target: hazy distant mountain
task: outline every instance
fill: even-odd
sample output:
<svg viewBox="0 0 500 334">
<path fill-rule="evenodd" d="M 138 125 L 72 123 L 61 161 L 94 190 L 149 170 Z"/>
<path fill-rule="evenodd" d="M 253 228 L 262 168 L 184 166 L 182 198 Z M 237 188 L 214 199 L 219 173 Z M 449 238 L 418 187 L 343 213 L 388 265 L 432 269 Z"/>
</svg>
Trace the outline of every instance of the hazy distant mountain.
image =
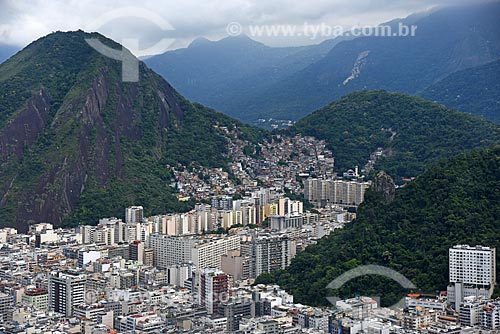
<svg viewBox="0 0 500 334">
<path fill-rule="evenodd" d="M 350 92 L 365 89 L 382 89 L 415 94 L 451 74 L 457 71 L 484 64 L 500 58 L 500 2 L 463 7 L 448 8 L 411 16 L 406 19 L 390 21 L 390 25 L 397 26 L 399 22 L 418 25 L 415 37 L 363 37 L 338 43 L 326 54 L 328 48 L 319 46 L 321 52 L 310 48 L 293 48 L 277 49 L 269 48 L 245 38 L 238 40 L 228 39 L 217 42 L 194 43 L 193 47 L 168 53 L 151 59 L 147 63 L 177 86 L 182 93 L 228 114 L 250 122 L 260 117 L 271 117 L 296 119 Z M 336 43 L 327 42 L 328 47 Z"/>
<path fill-rule="evenodd" d="M 0 44 L 0 63 L 4 62 L 6 60 L 12 56 L 18 51 L 19 51 L 19 48 L 15 46 L 3 44 Z"/>
<path fill-rule="evenodd" d="M 429 87 L 423 91 L 420 95 L 427 99 L 441 103 L 448 107 L 482 116 L 490 120 L 500 123 L 500 60 L 497 61 L 457 72 L 452 74 Z"/>
<path fill-rule="evenodd" d="M 240 102 L 242 107 L 242 115 L 261 116 L 264 112 L 281 117 L 299 118 L 306 113 L 332 100 L 352 91 L 367 89 L 381 89 L 411 93 L 417 93 L 439 80 L 456 71 L 490 62 L 500 57 L 500 2 L 491 4 L 464 8 L 451 8 L 434 12 L 414 22 L 418 27 L 416 37 L 365 37 L 340 43 L 326 56 L 321 60 L 255 96 Z M 355 79 L 346 80 L 355 72 Z"/>
<path fill-rule="evenodd" d="M 212 41 L 202 38 L 193 41 L 189 47 L 173 51 L 144 60 L 150 67 L 169 81 L 184 95 L 191 100 L 199 101 L 228 113 L 237 115 L 238 111 L 230 112 L 234 101 L 242 101 L 246 96 L 255 94 L 262 88 L 272 85 L 318 61 L 328 53 L 341 39 L 329 40 L 317 45 L 302 47 L 290 47 L 274 48 L 255 41 L 243 35 L 236 37 L 228 37 L 219 41 Z"/>
</svg>

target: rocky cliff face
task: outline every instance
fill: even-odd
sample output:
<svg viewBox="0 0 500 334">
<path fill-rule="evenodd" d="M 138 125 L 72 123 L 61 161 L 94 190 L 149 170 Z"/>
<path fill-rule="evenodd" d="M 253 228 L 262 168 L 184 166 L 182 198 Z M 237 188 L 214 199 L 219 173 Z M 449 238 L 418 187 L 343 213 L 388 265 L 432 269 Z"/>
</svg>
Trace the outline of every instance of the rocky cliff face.
<svg viewBox="0 0 500 334">
<path fill-rule="evenodd" d="M 50 107 L 50 101 L 49 97 L 44 89 L 37 91 L 28 102 L 26 108 L 19 113 L 12 119 L 8 123 L 0 132 L 0 159 L 5 162 L 12 155 L 18 158 L 22 158 L 24 150 L 34 143 L 46 125 L 48 119 Z"/>
<path fill-rule="evenodd" d="M 395 195 L 395 184 L 391 176 L 381 170 L 376 176 L 373 181 L 373 190 L 382 194 L 386 202 L 393 202 Z"/>
<path fill-rule="evenodd" d="M 73 211 L 83 190 L 90 170 L 95 174 L 101 185 L 105 184 L 110 174 L 109 158 L 111 149 L 106 127 L 101 114 L 106 106 L 108 98 L 108 83 L 106 79 L 106 71 L 102 70 L 93 81 L 84 96 L 85 102 L 80 108 L 74 109 L 75 100 L 69 100 L 64 103 L 50 126 L 50 130 L 59 134 L 65 131 L 65 125 L 72 121 L 78 124 L 78 130 L 71 134 L 76 136 L 77 140 L 70 150 L 50 161 L 51 167 L 43 172 L 38 178 L 30 193 L 23 200 L 24 205 L 19 207 L 17 215 L 21 222 L 49 221 L 57 224 L 62 222 L 62 219 Z M 95 136 L 93 144 L 92 136 Z M 62 148 L 56 147 L 57 151 Z"/>
</svg>

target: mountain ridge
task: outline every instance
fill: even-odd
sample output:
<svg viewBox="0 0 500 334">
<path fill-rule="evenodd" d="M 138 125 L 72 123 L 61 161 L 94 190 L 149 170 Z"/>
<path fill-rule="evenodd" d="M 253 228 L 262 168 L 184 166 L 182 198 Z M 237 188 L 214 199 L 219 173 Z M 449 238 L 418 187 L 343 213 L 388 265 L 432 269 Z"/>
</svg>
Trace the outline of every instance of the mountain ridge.
<svg viewBox="0 0 500 334">
<path fill-rule="evenodd" d="M 250 67 L 254 59 L 243 61 L 241 66 L 227 73 L 223 71 L 208 73 L 204 67 L 214 67 L 229 64 L 235 60 L 223 58 L 231 54 L 222 48 L 217 49 L 220 61 L 204 56 L 199 48 L 198 58 L 193 51 L 189 65 L 173 58 L 172 53 L 166 55 L 165 63 L 150 64 L 156 71 L 172 81 L 179 90 L 188 97 L 232 116 L 251 123 L 260 118 L 271 118 L 297 120 L 316 109 L 353 91 L 380 89 L 415 94 L 451 74 L 457 71 L 487 63 L 500 58 L 500 25 L 497 19 L 500 15 L 500 2 L 496 2 L 446 7 L 386 23 L 397 29 L 399 23 L 418 26 L 415 36 L 383 37 L 368 36 L 345 40 L 337 39 L 314 58 L 305 55 L 306 61 L 298 62 L 299 66 L 284 66 Z M 357 60 L 363 53 L 367 53 L 363 66 L 355 79 L 343 84 L 352 73 Z M 260 62 L 270 56 L 254 53 Z M 246 50 L 246 55 L 252 54 Z M 209 84 L 200 86 L 204 82 Z M 231 82 L 226 85 L 220 83 Z"/>
<path fill-rule="evenodd" d="M 287 76 L 290 71 L 303 68 L 324 56 L 340 39 L 326 41 L 317 45 L 302 47 L 269 47 L 246 36 L 239 36 L 235 37 L 227 37 L 218 41 L 204 41 L 200 43 L 194 43 L 195 47 L 190 46 L 186 48 L 170 51 L 164 54 L 151 57 L 145 60 L 146 64 L 173 84 L 184 95 L 191 100 L 196 101 L 223 111 L 228 110 L 220 105 L 221 97 L 227 96 L 228 100 L 235 99 L 242 99 L 256 87 L 262 85 L 266 86 Z"/>
<path fill-rule="evenodd" d="M 454 109 L 482 116 L 497 123 L 500 123 L 500 84 L 498 78 L 500 75 L 500 59 L 480 66 L 467 69 L 453 73 L 422 91 L 419 95 L 429 100 L 435 101 Z"/>
<path fill-rule="evenodd" d="M 406 94 L 382 91 L 362 91 L 349 94 L 301 119 L 284 133 L 299 133 L 326 140 L 335 157 L 335 167 L 337 174 L 358 165 L 361 170 L 370 159 L 374 162 L 375 170 L 385 170 L 399 183 L 405 178 L 415 177 L 440 159 L 451 156 L 461 151 L 500 143 L 500 127 L 477 116 L 455 111 L 438 104 Z M 379 150 L 381 154 L 376 157 L 371 156 Z"/>
</svg>

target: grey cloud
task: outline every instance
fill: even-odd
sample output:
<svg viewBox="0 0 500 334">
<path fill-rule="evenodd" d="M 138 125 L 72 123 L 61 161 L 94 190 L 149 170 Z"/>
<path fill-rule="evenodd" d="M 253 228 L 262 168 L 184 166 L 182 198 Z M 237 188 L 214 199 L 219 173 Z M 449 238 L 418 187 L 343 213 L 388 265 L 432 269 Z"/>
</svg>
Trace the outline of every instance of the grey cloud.
<svg viewBox="0 0 500 334">
<path fill-rule="evenodd" d="M 140 2 L 140 7 L 148 10 L 168 20 L 176 30 L 170 31 L 163 31 L 154 24 L 143 19 L 127 17 L 116 19 L 100 27 L 98 31 L 120 42 L 124 38 L 139 38 L 142 49 L 149 47 L 164 38 L 174 38 L 171 48 L 182 47 L 196 37 L 203 36 L 214 39 L 225 37 L 225 28 L 228 23 L 236 21 L 245 26 L 258 24 L 262 25 L 279 24 L 301 25 L 305 22 L 312 24 L 347 25 L 374 25 L 433 7 L 461 2 L 471 2 L 475 0 L 411 0 L 407 1 L 389 0 L 309 0 L 214 0 L 210 1 L 194 0 L 145 0 Z M 24 46 L 33 40 L 56 30 L 76 30 L 85 27 L 102 14 L 115 9 L 128 6 L 138 6 L 138 2 L 130 0 L 119 1 L 119 5 L 113 1 L 81 0 L 56 0 L 52 1 L 36 0 L 28 2 L 9 0 L 0 0 L 0 43 L 13 44 Z M 261 38 L 260 40 L 268 44 L 301 44 L 309 41 L 274 38 Z"/>
</svg>

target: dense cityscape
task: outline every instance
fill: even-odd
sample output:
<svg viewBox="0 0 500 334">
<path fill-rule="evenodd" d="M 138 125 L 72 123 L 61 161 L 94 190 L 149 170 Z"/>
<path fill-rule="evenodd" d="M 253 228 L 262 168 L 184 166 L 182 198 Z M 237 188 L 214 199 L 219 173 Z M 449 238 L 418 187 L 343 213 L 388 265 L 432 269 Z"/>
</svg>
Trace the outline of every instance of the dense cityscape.
<svg viewBox="0 0 500 334">
<path fill-rule="evenodd" d="M 313 138 L 295 138 L 274 149 L 281 155 L 263 155 L 270 160 L 259 161 L 262 167 L 290 156 L 285 147 L 295 147 L 303 151 L 298 160 L 282 166 L 282 175 L 302 174 L 305 200 L 291 200 L 282 190 L 295 187 L 294 178 L 277 178 L 275 187 L 258 186 L 248 174 L 257 175 L 259 181 L 268 185 L 275 181 L 272 174 L 261 172 L 274 169 L 263 167 L 256 174 L 253 168 L 241 169 L 241 162 L 229 164 L 236 167 L 244 181 L 239 188 L 219 183 L 222 174 L 210 170 L 210 177 L 202 187 L 193 183 L 197 174 L 177 174 L 176 183 L 182 198 L 194 196 L 199 199 L 206 199 L 201 194 L 211 195 L 209 203 L 199 203 L 192 211 L 144 217 L 143 206 L 125 207 L 124 218 L 101 218 L 97 225 L 82 225 L 76 228 L 56 228 L 50 223 L 33 224 L 27 233 L 19 233 L 13 227 L 0 230 L 2 249 L 2 292 L 0 296 L 0 312 L 3 333 L 200 333 L 362 333 L 418 333 L 424 327 L 426 333 L 472 333 L 475 326 L 493 330 L 499 326 L 500 302 L 490 299 L 496 282 L 495 249 L 484 246 L 457 245 L 449 250 L 450 285 L 435 295 L 409 293 L 404 299 L 404 305 L 389 308 L 381 307 L 379 299 L 366 296 L 356 296 L 343 300 L 335 300 L 332 307 L 315 307 L 295 303 L 293 295 L 274 284 L 255 284 L 258 276 L 287 268 L 294 257 L 319 239 L 350 223 L 356 216 L 354 209 L 363 201 L 364 192 L 370 183 L 362 181 L 357 169 L 344 172 L 345 181 L 333 175 L 333 156 L 322 147 L 319 157 L 310 153 L 317 152 L 317 144 Z M 317 179 L 304 172 L 317 165 L 324 173 Z M 305 143 L 315 149 L 307 151 L 300 143 Z M 248 166 L 256 166 L 256 161 L 246 160 Z M 239 159 L 244 155 L 232 154 Z M 311 207 L 304 210 L 305 202 Z"/>
</svg>

